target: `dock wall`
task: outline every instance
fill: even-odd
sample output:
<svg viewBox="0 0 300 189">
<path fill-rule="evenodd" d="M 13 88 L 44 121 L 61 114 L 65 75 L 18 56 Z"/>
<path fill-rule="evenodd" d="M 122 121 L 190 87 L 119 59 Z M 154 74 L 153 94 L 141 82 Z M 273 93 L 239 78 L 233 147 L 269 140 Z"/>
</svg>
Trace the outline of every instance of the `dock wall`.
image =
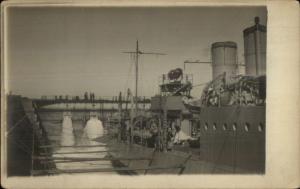
<svg viewBox="0 0 300 189">
<path fill-rule="evenodd" d="M 7 117 L 5 137 L 6 137 L 6 143 L 5 147 L 6 153 L 6 166 L 7 176 L 27 176 L 31 175 L 31 171 L 35 169 L 41 169 L 54 166 L 53 162 L 45 165 L 34 159 L 34 156 L 41 154 L 40 145 L 46 145 L 49 143 L 47 135 L 42 126 L 42 124 L 31 100 L 20 96 L 13 95 L 7 97 Z"/>
</svg>

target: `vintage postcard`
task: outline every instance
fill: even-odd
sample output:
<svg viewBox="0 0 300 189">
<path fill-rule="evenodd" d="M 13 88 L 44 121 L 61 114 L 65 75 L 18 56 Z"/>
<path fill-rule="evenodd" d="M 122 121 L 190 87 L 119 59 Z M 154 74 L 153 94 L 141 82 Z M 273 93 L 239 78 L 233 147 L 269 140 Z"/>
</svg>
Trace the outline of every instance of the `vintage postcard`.
<svg viewBox="0 0 300 189">
<path fill-rule="evenodd" d="M 194 1 L 181 2 L 177 1 L 87 1 L 64 2 L 50 1 L 7 1 L 2 4 L 1 59 L 1 105 L 1 172 L 2 186 L 8 188 L 155 188 L 245 187 L 249 188 L 266 187 L 299 187 L 299 126 L 299 89 L 299 9 L 294 1 L 262 1 L 248 2 L 214 1 L 210 2 Z"/>
</svg>

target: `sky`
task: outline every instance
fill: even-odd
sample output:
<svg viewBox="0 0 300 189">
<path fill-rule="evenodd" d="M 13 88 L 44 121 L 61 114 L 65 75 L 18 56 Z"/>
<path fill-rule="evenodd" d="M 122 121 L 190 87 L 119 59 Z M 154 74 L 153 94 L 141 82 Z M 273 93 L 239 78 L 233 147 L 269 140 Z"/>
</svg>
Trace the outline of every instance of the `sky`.
<svg viewBox="0 0 300 189">
<path fill-rule="evenodd" d="M 159 78 L 163 74 L 178 67 L 183 68 L 184 60 L 192 60 L 211 61 L 210 51 L 212 43 L 222 41 L 235 41 L 238 46 L 238 61 L 244 64 L 243 49 L 243 29 L 254 25 L 254 17 L 259 16 L 263 25 L 267 23 L 267 13 L 265 7 L 178 7 L 174 8 L 152 7 L 129 7 L 125 8 L 99 7 L 9 7 L 7 17 L 8 21 L 7 30 L 7 81 L 9 90 L 14 94 L 19 94 L 30 97 L 39 97 L 43 95 L 83 95 L 85 91 L 94 92 L 96 96 L 117 96 L 120 91 L 124 93 L 129 88 L 134 89 L 134 62 L 131 56 L 122 52 L 135 50 L 136 40 L 139 40 L 141 50 L 147 52 L 157 52 L 167 54 L 163 56 L 146 55 L 140 56 L 139 69 L 139 96 L 152 96 L 158 93 Z M 186 66 L 185 74 L 193 74 L 193 85 L 207 82 L 212 79 L 211 66 L 207 64 L 191 64 Z M 193 96 L 200 98 L 202 87 L 195 87 L 192 92 Z M 239 71 L 243 74 L 243 67 Z"/>
</svg>

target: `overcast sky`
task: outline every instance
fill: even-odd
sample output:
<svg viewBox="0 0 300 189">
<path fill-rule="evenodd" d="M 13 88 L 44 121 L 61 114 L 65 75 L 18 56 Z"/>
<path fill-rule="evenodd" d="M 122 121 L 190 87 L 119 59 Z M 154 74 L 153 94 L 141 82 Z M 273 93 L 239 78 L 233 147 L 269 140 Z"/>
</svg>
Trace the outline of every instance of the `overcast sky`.
<svg viewBox="0 0 300 189">
<path fill-rule="evenodd" d="M 182 68 L 185 60 L 196 60 L 209 61 L 211 44 L 220 41 L 235 41 L 238 45 L 238 56 L 239 62 L 244 62 L 243 51 L 243 29 L 253 25 L 255 16 L 260 16 L 262 24 L 266 25 L 267 15 L 265 8 L 189 8 L 69 8 L 15 7 L 8 10 L 8 80 L 9 88 L 13 93 L 31 97 L 37 97 L 43 95 L 82 95 L 85 91 L 94 92 L 98 96 L 110 96 L 117 95 L 119 91 L 124 92 L 128 87 L 132 88 L 134 79 L 133 59 L 128 55 L 121 52 L 135 49 L 135 41 L 139 39 L 141 51 L 166 53 L 166 56 L 157 56 L 145 55 L 141 57 L 140 66 L 140 83 L 139 94 L 147 96 L 152 96 L 158 92 L 158 80 L 160 75 L 178 67 Z M 194 84 L 206 82 L 212 79 L 211 69 L 210 65 L 188 65 L 185 72 L 194 74 Z M 197 87 L 192 93 L 196 97 L 200 97 L 201 87 Z"/>
</svg>

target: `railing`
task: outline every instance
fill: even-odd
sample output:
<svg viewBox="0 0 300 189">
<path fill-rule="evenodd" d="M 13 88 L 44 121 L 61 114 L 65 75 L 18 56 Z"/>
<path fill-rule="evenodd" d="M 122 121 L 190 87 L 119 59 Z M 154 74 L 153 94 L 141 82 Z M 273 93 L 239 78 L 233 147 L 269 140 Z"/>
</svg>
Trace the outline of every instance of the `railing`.
<svg viewBox="0 0 300 189">
<path fill-rule="evenodd" d="M 77 101 L 83 100 L 92 101 L 90 100 L 99 101 L 120 101 L 119 96 L 93 96 L 87 95 L 89 96 L 79 95 L 75 95 L 77 96 L 71 95 L 42 95 L 41 98 L 35 98 L 32 100 L 79 100 Z M 149 96 L 140 96 L 142 97 L 138 97 L 139 102 L 140 101 L 143 101 L 145 98 L 146 100 L 152 98 Z M 121 101 L 127 101 L 128 99 L 124 96 L 122 96 L 121 99 Z"/>
<path fill-rule="evenodd" d="M 31 99 L 39 105 L 44 104 L 65 103 L 114 103 L 112 104 L 126 103 L 130 104 L 131 102 L 131 100 L 124 97 L 123 96 L 120 100 L 117 96 L 111 97 L 102 97 L 88 98 L 84 98 L 77 96 L 70 98 L 69 96 L 42 96 L 42 98 L 39 98 Z M 138 97 L 138 98 L 137 102 L 140 103 L 145 104 L 149 104 L 151 100 L 150 101 L 150 97 Z"/>
</svg>

